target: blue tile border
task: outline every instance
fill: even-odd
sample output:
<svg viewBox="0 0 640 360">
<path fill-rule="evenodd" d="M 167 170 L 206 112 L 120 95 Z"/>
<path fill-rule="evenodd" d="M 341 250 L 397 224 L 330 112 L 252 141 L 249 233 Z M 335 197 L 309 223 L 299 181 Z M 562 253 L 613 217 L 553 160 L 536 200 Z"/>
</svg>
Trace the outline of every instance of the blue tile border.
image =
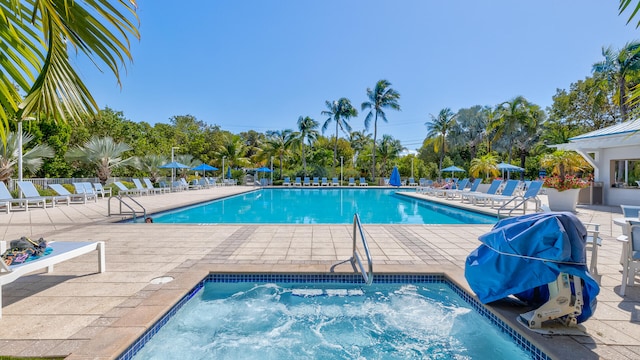
<svg viewBox="0 0 640 360">
<path fill-rule="evenodd" d="M 284 273 L 276 274 L 240 273 L 210 273 L 192 289 L 158 321 L 115 359 L 122 360 L 131 360 L 144 346 L 173 316 L 181 307 L 203 288 L 207 282 L 224 283 L 252 282 L 267 283 L 339 283 L 364 284 L 362 276 L 358 274 L 290 274 Z M 373 282 L 379 284 L 438 283 L 444 283 L 481 315 L 486 318 L 502 332 L 508 335 L 521 349 L 530 354 L 533 360 L 551 360 L 551 358 L 514 329 L 486 308 L 472 296 L 442 275 L 435 274 L 375 274 Z"/>
</svg>

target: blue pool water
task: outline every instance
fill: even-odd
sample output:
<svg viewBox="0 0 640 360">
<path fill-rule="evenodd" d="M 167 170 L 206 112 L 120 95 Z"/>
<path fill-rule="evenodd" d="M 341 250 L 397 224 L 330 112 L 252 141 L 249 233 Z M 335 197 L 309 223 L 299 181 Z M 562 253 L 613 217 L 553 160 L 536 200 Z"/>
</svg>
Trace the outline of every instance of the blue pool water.
<svg viewBox="0 0 640 360">
<path fill-rule="evenodd" d="M 517 359 L 546 358 L 538 349 L 527 343 L 517 346 L 511 337 L 521 340 L 512 330 L 494 326 L 488 318 L 459 296 L 460 289 L 446 281 L 399 283 L 375 283 L 371 287 L 348 281 L 310 283 L 306 282 L 289 282 L 283 278 L 279 283 L 247 281 L 230 282 L 207 282 L 162 324 L 162 328 L 154 329 L 143 337 L 146 341 L 133 346 L 120 358 L 145 359 L 376 359 Z M 500 326 L 501 320 L 491 320 Z"/>
<path fill-rule="evenodd" d="M 194 206 L 154 215 L 154 223 L 185 223 L 208 224 L 231 223 L 338 224 L 352 223 L 354 213 L 358 213 L 362 223 L 369 224 L 493 224 L 497 222 L 495 217 L 424 201 L 396 194 L 397 190 L 391 189 L 319 189 L 263 189 Z"/>
</svg>

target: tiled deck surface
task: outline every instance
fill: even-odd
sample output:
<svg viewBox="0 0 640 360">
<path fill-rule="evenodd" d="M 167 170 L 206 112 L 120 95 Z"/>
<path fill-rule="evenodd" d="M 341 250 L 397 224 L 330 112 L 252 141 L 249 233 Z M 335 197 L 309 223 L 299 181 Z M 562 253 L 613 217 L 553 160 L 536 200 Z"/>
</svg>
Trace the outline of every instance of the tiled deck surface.
<svg viewBox="0 0 640 360">
<path fill-rule="evenodd" d="M 115 224 L 119 217 L 107 217 L 107 199 L 95 203 L 64 205 L 52 208 L 0 214 L 0 233 L 5 241 L 25 235 L 49 240 L 72 241 L 102 240 L 106 242 L 107 272 L 97 273 L 97 255 L 88 254 L 57 265 L 53 273 L 41 272 L 21 278 L 2 288 L 3 316 L 0 320 L 0 355 L 27 356 L 66 356 L 70 359 L 108 359 L 116 356 L 210 271 L 241 272 L 329 272 L 333 264 L 350 258 L 352 225 L 211 225 Z M 588 336 L 542 336 L 521 328 L 523 334 L 546 349 L 557 359 L 640 359 L 640 286 L 628 288 L 625 298 L 618 295 L 621 279 L 620 253 L 622 245 L 614 239 L 622 232 L 611 220 L 621 216 L 619 208 L 602 206 L 579 206 L 578 215 L 582 220 L 601 224 L 602 243 L 598 264 L 602 286 L 595 315 L 584 323 Z M 364 229 L 373 255 L 375 272 L 420 272 L 445 273 L 463 287 L 468 288 L 463 274 L 465 257 L 479 245 L 477 237 L 491 229 L 490 225 L 365 225 Z M 238 186 L 218 188 L 135 198 L 151 213 L 253 189 Z M 175 280 L 163 285 L 151 285 L 151 279 L 171 275 Z M 335 271 L 352 271 L 348 265 L 340 265 Z"/>
</svg>

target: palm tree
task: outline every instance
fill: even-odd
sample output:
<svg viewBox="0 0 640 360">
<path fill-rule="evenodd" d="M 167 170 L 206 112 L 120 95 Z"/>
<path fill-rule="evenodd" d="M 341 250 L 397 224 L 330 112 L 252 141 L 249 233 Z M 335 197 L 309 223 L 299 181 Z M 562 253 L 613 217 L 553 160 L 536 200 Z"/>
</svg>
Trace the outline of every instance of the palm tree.
<svg viewBox="0 0 640 360">
<path fill-rule="evenodd" d="M 8 132 L 5 146 L 0 146 L 0 181 L 7 183 L 12 176 L 14 171 L 14 166 L 17 166 L 19 157 L 19 141 L 18 134 L 14 132 Z M 24 169 L 34 174 L 43 164 L 43 158 L 51 158 L 55 155 L 54 151 L 50 146 L 43 144 L 39 144 L 23 153 L 22 160 Z M 35 138 L 30 134 L 23 134 L 22 143 L 23 148 Z"/>
<path fill-rule="evenodd" d="M 200 162 L 195 159 L 192 155 L 188 154 L 177 154 L 179 155 L 175 155 L 175 161 L 184 165 L 188 166 L 188 168 L 185 168 L 177 169 L 178 173 L 179 171 L 179 176 L 183 178 L 186 178 L 190 169 L 198 165 L 199 165 Z"/>
<path fill-rule="evenodd" d="M 488 178 L 490 176 L 499 176 L 500 172 L 497 167 L 497 158 L 491 154 L 487 154 L 477 158 L 472 159 L 469 171 L 470 175 L 474 177 L 479 177 L 483 173 L 485 174 L 485 178 Z"/>
<path fill-rule="evenodd" d="M 238 135 L 234 135 L 226 132 L 221 144 L 217 149 L 216 154 L 219 158 L 225 157 L 227 166 L 249 166 L 250 162 L 246 155 L 246 145 L 242 138 Z M 225 169 L 222 169 L 222 173 L 225 174 Z"/>
<path fill-rule="evenodd" d="M 375 180 L 376 149 L 377 129 L 377 122 L 379 116 L 384 122 L 388 122 L 385 114 L 384 109 L 391 109 L 400 111 L 400 106 L 398 103 L 398 99 L 400 98 L 400 94 L 389 86 L 392 84 L 386 80 L 378 80 L 373 90 L 367 87 L 367 94 L 369 101 L 361 103 L 361 110 L 364 111 L 369 108 L 370 110 L 365 119 L 365 128 L 368 132 L 373 117 L 374 120 L 373 151 L 372 175 L 372 179 Z"/>
<path fill-rule="evenodd" d="M 291 148 L 295 133 L 290 129 L 286 129 L 281 131 L 277 130 L 273 131 L 267 131 L 266 136 L 267 134 L 266 145 L 267 147 L 266 152 L 279 158 L 280 174 L 281 180 L 283 176 L 283 164 L 285 155 L 289 154 L 289 149 Z"/>
<path fill-rule="evenodd" d="M 455 126 L 455 122 L 456 114 L 453 113 L 450 108 L 442 108 L 437 117 L 430 115 L 432 120 L 426 123 L 425 124 L 428 130 L 427 136 L 428 142 L 432 143 L 435 151 L 439 153 L 439 170 L 441 171 L 446 150 L 446 140 L 448 132 Z"/>
<path fill-rule="evenodd" d="M 149 178 L 154 184 L 160 177 L 160 168 L 158 168 L 167 162 L 167 158 L 162 155 L 152 154 L 148 154 L 139 159 L 139 166 L 142 171 L 149 174 Z"/>
<path fill-rule="evenodd" d="M 3 75 L 0 84 L 0 137 L 5 143 L 9 118 L 21 120 L 31 116 L 51 117 L 63 121 L 70 119 L 81 121 L 82 115 L 99 111 L 97 104 L 73 67 L 69 52 L 79 50 L 98 66 L 102 64 L 106 65 L 120 83 L 120 68 L 125 66 L 124 59 L 132 59 L 130 51 L 130 36 L 139 39 L 135 0 L 64 1 L 2 0 L 0 7 L 0 17 L 4 20 L 0 35 L 3 45 L 4 60 L 0 66 L 0 71 Z M 20 92 L 27 94 L 23 99 Z"/>
<path fill-rule="evenodd" d="M 389 135 L 383 135 L 378 148 L 377 151 L 381 159 L 380 166 L 380 170 L 382 174 L 387 174 L 387 165 L 392 161 L 398 158 L 401 152 L 406 149 L 401 144 L 400 140 L 395 139 Z M 375 156 L 371 158 L 375 159 Z"/>
<path fill-rule="evenodd" d="M 573 151 L 557 150 L 550 154 L 546 154 L 540 161 L 541 166 L 545 168 L 551 168 L 551 174 L 558 175 L 561 180 L 565 179 L 566 173 L 573 174 L 576 172 L 582 171 L 590 167 L 581 155 Z"/>
<path fill-rule="evenodd" d="M 623 122 L 628 120 L 628 116 L 629 106 L 627 94 L 628 90 L 628 77 L 637 73 L 640 68 L 640 42 L 635 41 L 627 44 L 617 52 L 610 47 L 602 49 L 603 61 L 594 64 L 592 69 L 595 75 L 600 75 L 601 81 L 606 82 L 616 95 L 616 101 L 619 107 L 621 117 Z"/>
<path fill-rule="evenodd" d="M 329 117 L 324 123 L 322 127 L 323 134 L 333 120 L 336 124 L 336 134 L 334 146 L 333 166 L 335 169 L 337 158 L 338 130 L 342 130 L 347 136 L 351 129 L 348 121 L 351 117 L 355 117 L 358 115 L 356 110 L 352 105 L 349 99 L 345 98 L 340 98 L 339 100 L 331 102 L 326 100 L 325 104 L 328 110 L 322 111 L 321 114 Z"/>
<path fill-rule="evenodd" d="M 98 137 L 94 136 L 84 144 L 68 151 L 65 157 L 68 161 L 75 161 L 95 167 L 97 172 L 97 176 L 103 185 L 111 175 L 112 170 L 124 166 L 137 166 L 137 158 L 131 157 L 122 159 L 122 155 L 126 152 L 132 150 L 130 146 L 124 143 L 117 143 L 110 137 Z"/>
<path fill-rule="evenodd" d="M 496 107 L 497 117 L 488 125 L 488 130 L 493 133 L 493 141 L 499 143 L 495 145 L 501 145 L 508 154 L 508 162 L 511 163 L 513 150 L 516 139 L 522 129 L 523 125 L 531 121 L 532 117 L 530 104 L 523 96 L 518 96 L 509 101 L 506 101 Z"/>
<path fill-rule="evenodd" d="M 308 116 L 304 117 L 300 116 L 297 121 L 299 133 L 298 134 L 299 137 L 298 140 L 300 142 L 302 159 L 303 161 L 303 173 L 307 176 L 306 165 L 305 143 L 309 143 L 309 145 L 318 138 L 319 134 L 320 135 L 317 129 L 320 123 L 313 119 Z"/>
<path fill-rule="evenodd" d="M 356 162 L 359 155 L 365 148 L 371 139 L 371 134 L 368 133 L 364 130 L 351 132 L 349 136 L 349 142 L 351 147 L 354 151 L 354 155 L 352 161 L 353 166 L 355 167 Z"/>
</svg>

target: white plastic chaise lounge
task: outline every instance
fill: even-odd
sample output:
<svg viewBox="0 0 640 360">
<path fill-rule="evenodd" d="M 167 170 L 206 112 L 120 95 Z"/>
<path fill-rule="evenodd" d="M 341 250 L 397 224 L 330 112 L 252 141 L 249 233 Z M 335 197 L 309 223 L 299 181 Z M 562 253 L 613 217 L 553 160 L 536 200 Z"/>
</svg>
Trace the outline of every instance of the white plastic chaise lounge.
<svg viewBox="0 0 640 360">
<path fill-rule="evenodd" d="M 311 186 L 310 179 L 309 177 L 304 177 L 303 184 L 303 186 Z"/>
<path fill-rule="evenodd" d="M 462 187 L 459 189 L 454 190 L 450 190 L 446 192 L 446 198 L 449 199 L 455 199 L 457 198 L 462 199 L 462 195 L 466 193 L 469 193 L 476 192 L 478 187 L 482 181 L 482 179 L 480 178 L 475 178 L 469 189 L 464 189 L 466 188 Z"/>
<path fill-rule="evenodd" d="M 360 177 L 359 184 L 359 186 L 368 186 L 368 184 L 365 179 L 364 177 Z"/>
<path fill-rule="evenodd" d="M 151 194 L 152 191 L 151 191 L 147 188 L 143 186 L 141 181 L 140 180 L 140 179 L 135 178 L 131 180 L 138 191 L 139 191 L 141 195 L 147 195 Z"/>
<path fill-rule="evenodd" d="M 491 198 L 492 206 L 493 207 L 498 203 L 502 204 L 500 210 L 506 209 L 507 205 L 511 205 L 512 207 L 511 211 L 518 209 L 521 205 L 523 208 L 523 213 L 526 213 L 527 203 L 532 200 L 535 204 L 535 210 L 537 211 L 541 209 L 541 203 L 538 195 L 543 185 L 543 181 L 532 181 L 523 195 L 510 196 L 496 195 Z"/>
<path fill-rule="evenodd" d="M 93 200 L 97 203 L 98 196 L 97 191 L 96 193 L 91 184 L 92 183 L 86 182 L 81 182 L 77 183 L 73 183 L 74 188 L 76 193 L 72 195 L 81 195 L 87 200 Z M 58 192 L 55 188 L 54 191 Z"/>
<path fill-rule="evenodd" d="M 60 196 L 68 196 L 71 203 L 78 203 L 87 204 L 87 194 L 83 193 L 77 193 L 75 194 L 70 192 L 61 184 L 48 184 L 48 187 L 55 191 Z"/>
<path fill-rule="evenodd" d="M 356 186 L 355 179 L 351 177 L 349 179 L 348 185 L 351 186 Z"/>
<path fill-rule="evenodd" d="M 454 196 L 453 194 L 460 192 L 464 189 L 465 189 L 470 179 L 466 178 L 462 180 L 461 180 L 454 184 L 455 185 L 451 188 L 447 189 L 439 188 L 441 189 L 435 189 L 434 192 L 435 196 L 440 197 L 448 198 L 450 196 Z"/>
<path fill-rule="evenodd" d="M 20 198 L 20 199 L 13 198 L 13 197 L 3 181 L 0 181 L 0 208 L 4 207 L 7 214 L 11 213 L 11 210 L 15 210 L 13 204 L 19 205 L 22 210 L 28 211 L 28 204 L 29 204 L 28 200 Z"/>
<path fill-rule="evenodd" d="M 30 204 L 36 204 L 36 206 L 41 206 L 45 209 L 47 202 L 50 202 L 52 208 L 57 204 L 63 202 L 69 205 L 70 201 L 67 196 L 44 196 L 40 195 L 38 191 L 35 187 L 33 183 L 29 181 L 18 181 L 17 183 L 20 190 L 24 196 L 24 198 L 28 200 Z"/>
<path fill-rule="evenodd" d="M 101 183 L 97 182 L 99 183 L 93 183 L 93 186 L 97 195 L 102 197 L 104 200 L 104 197 L 108 194 L 109 198 L 112 194 L 112 189 L 108 187 L 103 187 Z"/>
<path fill-rule="evenodd" d="M 416 183 L 414 178 L 412 177 L 411 176 L 408 180 L 408 186 L 418 186 L 418 183 Z"/>
<path fill-rule="evenodd" d="M 461 202 L 465 202 L 466 201 L 470 203 L 474 202 L 473 201 L 473 197 L 476 195 L 484 195 L 486 194 L 495 195 L 500 187 L 501 183 L 502 185 L 502 180 L 499 180 L 495 179 L 497 180 L 493 180 L 486 192 L 482 192 L 476 191 L 464 193 L 461 194 Z"/>
<path fill-rule="evenodd" d="M 322 177 L 321 182 L 321 186 L 329 186 L 328 179 L 326 177 Z"/>
<path fill-rule="evenodd" d="M 166 187 L 155 187 L 149 178 L 143 178 L 143 181 L 146 186 L 149 190 L 150 191 L 152 191 L 156 193 L 163 194 L 167 192 L 170 192 L 170 188 Z"/>
<path fill-rule="evenodd" d="M 334 177 L 333 179 L 332 177 L 332 181 L 331 186 L 339 186 L 339 183 L 338 178 Z"/>
<path fill-rule="evenodd" d="M 319 179 L 319 177 L 313 177 L 312 184 L 312 186 L 320 186 Z"/>
<path fill-rule="evenodd" d="M 123 183 L 119 181 L 116 181 L 112 184 L 115 184 L 119 191 L 118 190 L 118 195 L 123 195 L 121 194 L 128 195 L 141 195 L 138 189 L 130 189 L 126 187 Z"/>
<path fill-rule="evenodd" d="M 291 186 L 291 184 L 290 177 L 285 177 L 282 185 L 285 186 Z"/>
<path fill-rule="evenodd" d="M 94 188 L 90 182 L 82 182 L 80 183 L 83 187 L 84 185 L 84 191 L 87 195 L 88 193 L 89 198 L 95 198 L 96 203 L 98 198 L 98 194 L 97 192 Z"/>
<path fill-rule="evenodd" d="M 296 186 L 302 186 L 301 179 L 300 177 L 296 177 L 294 182 L 293 184 L 294 188 Z"/>
<path fill-rule="evenodd" d="M 35 271 L 47 268 L 47 272 L 53 272 L 54 265 L 97 250 L 98 252 L 98 272 L 102 273 L 106 271 L 105 253 L 105 245 L 104 241 L 90 242 L 51 241 L 46 246 L 52 249 L 52 252 L 36 259 L 30 260 L 20 264 L 12 265 L 6 265 L 4 261 L 0 261 L 0 318 L 2 315 L 2 306 L 1 302 L 2 296 L 2 286 L 16 280 L 22 276 Z M 4 253 L 8 244 L 3 240 L 0 244 L 0 252 Z"/>
</svg>

